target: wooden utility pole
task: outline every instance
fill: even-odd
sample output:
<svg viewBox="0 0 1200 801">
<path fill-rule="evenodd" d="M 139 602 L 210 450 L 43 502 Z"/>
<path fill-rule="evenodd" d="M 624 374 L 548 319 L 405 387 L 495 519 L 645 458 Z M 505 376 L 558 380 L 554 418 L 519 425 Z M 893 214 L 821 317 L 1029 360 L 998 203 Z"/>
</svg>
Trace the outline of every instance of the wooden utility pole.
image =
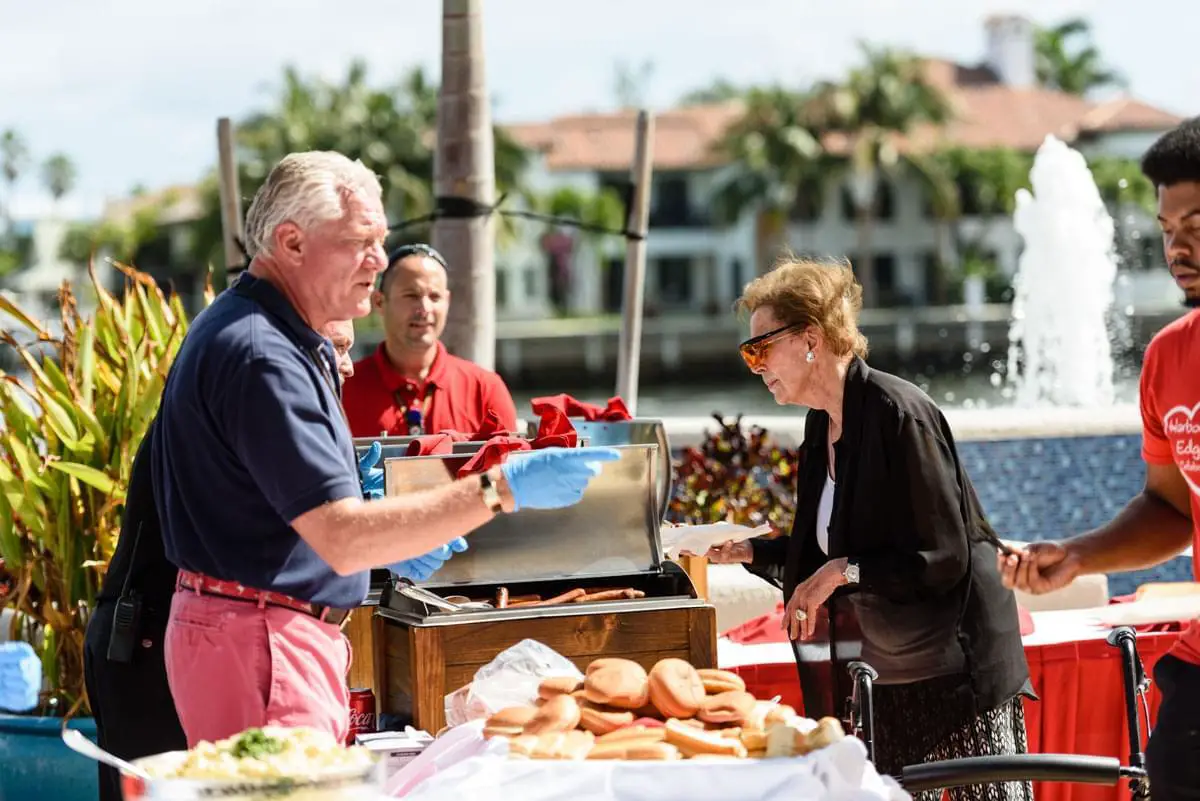
<svg viewBox="0 0 1200 801">
<path fill-rule="evenodd" d="M 484 54 L 482 0 L 443 0 L 442 65 L 437 120 L 437 137 L 433 184 L 437 197 L 462 198 L 490 208 L 495 199 L 494 142 Z M 479 217 L 440 219 L 434 221 L 432 243 L 447 259 L 451 303 L 444 339 L 448 350 L 487 369 L 494 369 L 495 351 L 496 282 L 494 265 L 495 223 L 491 215 Z"/>
<path fill-rule="evenodd" d="M 624 401 L 630 413 L 636 416 L 644 303 L 644 291 L 646 264 L 646 243 L 653 162 L 654 119 L 649 111 L 642 109 L 638 115 L 631 177 L 633 189 L 626 230 L 636 235 L 628 240 L 623 279 L 624 285 L 621 326 L 618 350 L 617 393 Z"/>
<path fill-rule="evenodd" d="M 218 118 L 217 127 L 220 203 L 227 286 L 232 280 L 231 267 L 245 264 L 246 258 L 239 243 L 244 243 L 244 231 L 241 207 L 239 179 L 236 155 L 234 145 L 234 132 L 230 118 Z"/>
</svg>

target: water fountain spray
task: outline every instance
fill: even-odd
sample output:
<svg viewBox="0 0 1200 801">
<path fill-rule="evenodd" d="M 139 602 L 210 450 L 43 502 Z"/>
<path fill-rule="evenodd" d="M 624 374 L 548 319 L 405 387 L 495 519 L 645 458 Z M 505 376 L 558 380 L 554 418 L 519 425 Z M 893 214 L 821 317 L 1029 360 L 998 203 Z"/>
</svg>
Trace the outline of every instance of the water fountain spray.
<svg viewBox="0 0 1200 801">
<path fill-rule="evenodd" d="M 1013 225 L 1025 242 L 1015 278 L 1007 374 L 1014 389 L 1015 405 L 1089 407 L 1110 406 L 1114 399 L 1114 371 L 1109 326 L 1117 268 L 1114 246 L 1114 224 L 1083 156 L 1053 136 L 1048 136 L 1037 152 L 1030 176 L 1032 191 L 1018 190 Z"/>
</svg>

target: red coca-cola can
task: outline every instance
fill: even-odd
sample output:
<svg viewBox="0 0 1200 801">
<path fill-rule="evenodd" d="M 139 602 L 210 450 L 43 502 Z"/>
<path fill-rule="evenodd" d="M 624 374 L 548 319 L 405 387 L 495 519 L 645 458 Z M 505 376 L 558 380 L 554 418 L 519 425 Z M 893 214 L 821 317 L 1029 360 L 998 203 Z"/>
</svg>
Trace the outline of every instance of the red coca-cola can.
<svg viewBox="0 0 1200 801">
<path fill-rule="evenodd" d="M 349 712 L 349 727 L 346 744 L 351 745 L 355 744 L 357 734 L 375 732 L 377 728 L 376 721 L 376 702 L 372 691 L 366 688 L 350 689 Z"/>
</svg>

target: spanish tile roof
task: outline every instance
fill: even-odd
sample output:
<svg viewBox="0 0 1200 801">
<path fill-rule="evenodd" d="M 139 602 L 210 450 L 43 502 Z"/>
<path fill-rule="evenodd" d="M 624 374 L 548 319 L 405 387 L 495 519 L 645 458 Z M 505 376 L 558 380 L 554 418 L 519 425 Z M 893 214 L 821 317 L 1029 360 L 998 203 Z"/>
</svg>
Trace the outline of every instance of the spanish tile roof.
<svg viewBox="0 0 1200 801">
<path fill-rule="evenodd" d="M 928 80 L 943 89 L 955 109 L 955 120 L 940 129 L 927 127 L 914 131 L 901 146 L 925 151 L 938 146 L 956 145 L 976 148 L 1009 147 L 1024 150 L 1035 150 L 1050 133 L 1071 143 L 1083 135 L 1129 131 L 1160 131 L 1178 124 L 1183 118 L 1127 96 L 1101 102 L 1038 87 L 1014 87 L 1001 83 L 988 66 L 970 67 L 939 59 L 926 59 Z M 634 149 L 635 112 L 628 110 L 611 113 L 577 114 L 555 118 L 549 122 L 504 126 L 518 143 L 544 154 L 549 171 L 627 171 Z M 724 131 L 739 117 L 742 107 L 739 101 L 671 109 L 655 115 L 654 163 L 656 170 L 695 169 L 719 165 L 723 161 L 716 147 Z M 836 136 L 825 142 L 835 152 L 845 145 Z"/>
</svg>

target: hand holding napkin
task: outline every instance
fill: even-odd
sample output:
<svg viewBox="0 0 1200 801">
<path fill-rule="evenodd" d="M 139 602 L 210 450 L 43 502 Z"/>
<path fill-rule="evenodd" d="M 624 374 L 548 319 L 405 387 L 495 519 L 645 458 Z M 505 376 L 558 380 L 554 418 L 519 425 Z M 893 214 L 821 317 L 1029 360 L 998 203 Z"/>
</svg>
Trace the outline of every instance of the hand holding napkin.
<svg viewBox="0 0 1200 801">
<path fill-rule="evenodd" d="M 729 523 L 715 523 L 717 524 L 662 526 L 661 537 L 664 549 L 669 558 L 675 559 L 684 551 L 694 554 L 702 555 L 712 547 L 731 541 L 742 541 L 770 533 L 774 529 L 768 524 L 752 527 Z"/>
</svg>

